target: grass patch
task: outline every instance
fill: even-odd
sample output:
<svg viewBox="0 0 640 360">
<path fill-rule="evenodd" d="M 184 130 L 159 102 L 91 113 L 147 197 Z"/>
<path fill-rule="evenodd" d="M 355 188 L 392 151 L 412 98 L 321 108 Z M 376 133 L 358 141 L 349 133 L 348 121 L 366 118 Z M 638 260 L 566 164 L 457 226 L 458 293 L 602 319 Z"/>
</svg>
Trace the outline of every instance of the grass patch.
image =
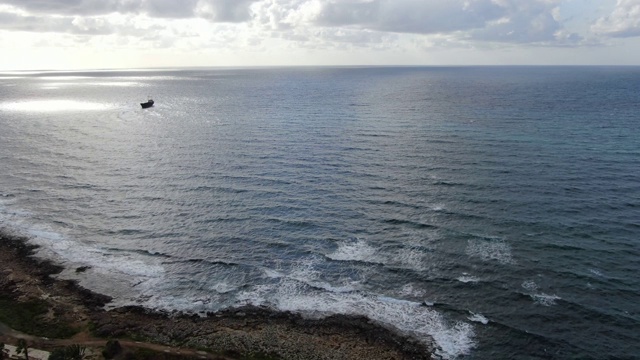
<svg viewBox="0 0 640 360">
<path fill-rule="evenodd" d="M 0 297 L 0 321 L 10 327 L 21 332 L 36 336 L 52 338 L 69 338 L 78 332 L 75 329 L 66 324 L 42 320 L 42 316 L 46 314 L 49 308 L 47 302 L 40 300 L 34 300 L 26 302 L 20 302 L 6 298 Z"/>
</svg>

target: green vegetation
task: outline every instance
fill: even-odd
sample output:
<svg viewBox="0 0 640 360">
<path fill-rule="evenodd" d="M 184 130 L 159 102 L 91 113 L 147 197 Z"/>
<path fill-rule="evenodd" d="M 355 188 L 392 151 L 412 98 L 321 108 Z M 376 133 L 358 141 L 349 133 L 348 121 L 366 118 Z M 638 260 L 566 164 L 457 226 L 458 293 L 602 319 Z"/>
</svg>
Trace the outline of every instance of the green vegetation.
<svg viewBox="0 0 640 360">
<path fill-rule="evenodd" d="M 25 360 L 27 360 L 29 359 L 28 354 L 28 346 L 26 340 L 22 339 L 19 339 L 17 343 L 16 353 L 19 354 L 24 353 Z"/>
<path fill-rule="evenodd" d="M 41 300 L 34 300 L 26 302 L 20 302 L 5 298 L 0 297 L 0 321 L 10 327 L 21 332 L 37 336 L 53 338 L 68 338 L 74 335 L 77 331 L 68 325 L 45 320 L 44 317 L 49 310 L 46 302 Z"/>
<path fill-rule="evenodd" d="M 106 359 L 112 359 L 116 356 L 122 352 L 122 348 L 120 344 L 117 340 L 108 340 L 106 344 L 105 348 L 102 352 L 103 357 Z"/>
<path fill-rule="evenodd" d="M 57 349 L 51 352 L 50 357 L 49 355 L 48 360 L 80 360 L 84 359 L 85 347 L 75 344 L 66 347 Z"/>
</svg>

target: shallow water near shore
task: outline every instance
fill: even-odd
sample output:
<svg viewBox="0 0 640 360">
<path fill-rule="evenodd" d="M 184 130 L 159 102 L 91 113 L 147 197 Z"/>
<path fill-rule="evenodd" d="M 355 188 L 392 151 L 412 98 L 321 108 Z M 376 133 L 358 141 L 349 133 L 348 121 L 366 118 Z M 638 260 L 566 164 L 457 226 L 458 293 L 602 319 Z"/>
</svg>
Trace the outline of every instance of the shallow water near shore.
<svg viewBox="0 0 640 360">
<path fill-rule="evenodd" d="M 467 68 L 355 68 L 221 69 L 23 74 L 0 74 L 0 227 L 26 235 L 41 248 L 40 255 L 60 262 L 67 268 L 60 276 L 77 279 L 87 288 L 116 298 L 111 306 L 133 305 L 201 313 L 250 304 L 321 317 L 331 314 L 359 314 L 419 340 L 434 341 L 442 358 L 576 358 L 632 357 L 640 353 L 640 225 L 640 96 L 635 89 L 640 77 L 640 67 L 471 67 Z M 152 94 L 156 106 L 143 110 L 138 103 L 144 101 Z M 89 265 L 87 272 L 75 273 L 76 267 Z"/>
</svg>

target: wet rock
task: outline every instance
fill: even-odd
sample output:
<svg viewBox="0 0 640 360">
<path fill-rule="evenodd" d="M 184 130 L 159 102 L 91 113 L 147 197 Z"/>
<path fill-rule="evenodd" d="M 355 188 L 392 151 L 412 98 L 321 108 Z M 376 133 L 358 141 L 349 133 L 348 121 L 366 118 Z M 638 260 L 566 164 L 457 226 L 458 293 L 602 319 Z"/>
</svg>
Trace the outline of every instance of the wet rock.
<svg viewBox="0 0 640 360">
<path fill-rule="evenodd" d="M 90 270 L 91 266 L 79 266 L 81 267 L 77 267 L 75 270 L 76 273 L 81 273 L 86 272 L 89 268 Z"/>
<path fill-rule="evenodd" d="M 93 327 L 93 333 L 104 338 L 130 338 L 177 347 L 188 347 L 196 349 L 203 349 L 240 358 L 326 359 L 431 359 L 432 348 L 360 316 L 335 315 L 320 319 L 311 319 L 298 314 L 271 310 L 265 307 L 247 306 L 213 313 L 209 312 L 206 317 L 176 312 L 157 311 L 139 306 L 128 306 L 106 311 L 103 306 L 111 301 L 110 297 L 95 293 L 83 288 L 73 281 L 54 279 L 49 275 L 59 273 L 60 268 L 50 262 L 38 260 L 32 257 L 34 248 L 14 239 L 8 239 L 0 233 L 0 255 L 5 254 L 4 258 L 17 263 L 16 271 L 26 272 L 41 281 L 34 289 L 46 289 L 58 303 L 65 302 L 73 309 L 80 308 L 81 313 L 75 313 L 67 307 L 62 307 L 59 314 L 71 313 L 74 317 L 86 316 Z M 18 293 L 27 280 L 19 280 L 15 283 L 5 277 L 0 277 L 0 291 Z M 24 258 L 17 256 L 17 252 L 24 254 Z"/>
</svg>

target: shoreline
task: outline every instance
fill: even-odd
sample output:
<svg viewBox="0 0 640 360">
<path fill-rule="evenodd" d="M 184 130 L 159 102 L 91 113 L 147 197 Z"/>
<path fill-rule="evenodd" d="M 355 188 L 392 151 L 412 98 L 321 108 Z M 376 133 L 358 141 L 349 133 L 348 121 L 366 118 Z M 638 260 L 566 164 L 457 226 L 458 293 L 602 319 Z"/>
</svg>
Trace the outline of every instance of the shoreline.
<svg viewBox="0 0 640 360">
<path fill-rule="evenodd" d="M 37 304 L 47 307 L 46 315 L 40 316 L 34 326 L 50 329 L 59 329 L 60 333 L 76 332 L 69 340 L 79 342 L 98 339 L 126 339 L 177 348 L 198 350 L 200 355 L 206 354 L 231 358 L 316 359 L 431 359 L 435 349 L 408 336 L 401 335 L 362 316 L 334 315 L 319 319 L 310 319 L 294 313 L 275 311 L 267 308 L 251 306 L 229 309 L 202 316 L 177 312 L 166 312 L 135 306 L 128 306 L 107 310 L 103 309 L 113 298 L 80 287 L 76 281 L 58 279 L 53 276 L 63 271 L 62 267 L 48 260 L 34 256 L 37 246 L 29 244 L 26 237 L 13 235 L 0 228 L 0 299 L 14 305 Z M 0 335 L 5 335 L 0 327 Z"/>
</svg>

